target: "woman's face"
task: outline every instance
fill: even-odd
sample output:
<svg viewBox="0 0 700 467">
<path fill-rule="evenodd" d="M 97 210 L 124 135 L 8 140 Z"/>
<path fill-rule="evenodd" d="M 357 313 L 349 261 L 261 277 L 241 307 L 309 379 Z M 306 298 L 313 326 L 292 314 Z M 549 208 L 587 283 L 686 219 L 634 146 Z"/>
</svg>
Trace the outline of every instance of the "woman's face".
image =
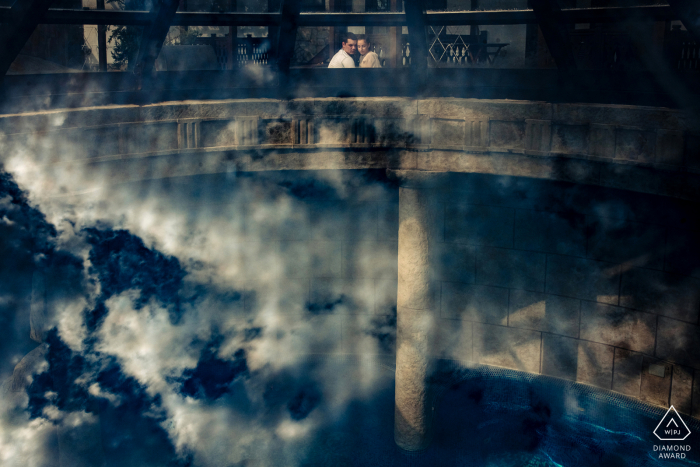
<svg viewBox="0 0 700 467">
<path fill-rule="evenodd" d="M 357 48 L 359 52 L 362 56 L 366 55 L 370 50 L 369 49 L 370 46 L 368 42 L 364 40 L 359 40 L 357 46 Z"/>
</svg>

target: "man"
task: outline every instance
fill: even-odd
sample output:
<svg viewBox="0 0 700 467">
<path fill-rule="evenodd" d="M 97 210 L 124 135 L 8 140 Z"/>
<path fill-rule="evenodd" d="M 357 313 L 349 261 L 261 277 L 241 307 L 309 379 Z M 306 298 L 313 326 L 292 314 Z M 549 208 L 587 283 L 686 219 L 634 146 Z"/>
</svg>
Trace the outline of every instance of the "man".
<svg viewBox="0 0 700 467">
<path fill-rule="evenodd" d="M 355 34 L 348 31 L 343 37 L 342 48 L 334 55 L 329 64 L 328 68 L 355 68 L 355 63 L 352 55 L 356 54 L 357 46 L 357 38 Z"/>
</svg>

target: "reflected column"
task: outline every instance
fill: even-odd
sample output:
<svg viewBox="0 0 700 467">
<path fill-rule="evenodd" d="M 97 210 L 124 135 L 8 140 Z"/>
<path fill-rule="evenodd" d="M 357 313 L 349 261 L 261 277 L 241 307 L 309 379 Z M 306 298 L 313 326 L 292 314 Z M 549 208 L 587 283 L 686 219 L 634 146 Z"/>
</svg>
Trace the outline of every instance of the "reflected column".
<svg viewBox="0 0 700 467">
<path fill-rule="evenodd" d="M 398 290 L 397 301 L 397 332 L 394 440 L 400 448 L 411 451 L 425 449 L 430 441 L 429 434 L 431 413 L 427 381 L 431 366 L 430 351 L 437 313 L 436 284 L 432 277 L 430 265 L 430 246 L 436 239 L 436 206 L 431 203 L 427 191 L 403 186 L 399 188 Z"/>
</svg>

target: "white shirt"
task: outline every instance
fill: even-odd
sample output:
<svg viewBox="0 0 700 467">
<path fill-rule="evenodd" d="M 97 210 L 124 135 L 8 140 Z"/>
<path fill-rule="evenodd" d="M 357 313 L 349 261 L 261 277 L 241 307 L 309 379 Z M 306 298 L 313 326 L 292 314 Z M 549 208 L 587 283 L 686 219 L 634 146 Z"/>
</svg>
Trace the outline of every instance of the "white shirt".
<svg viewBox="0 0 700 467">
<path fill-rule="evenodd" d="M 340 49 L 333 57 L 329 63 L 328 68 L 355 68 L 355 63 L 351 56 L 342 49 Z"/>
</svg>

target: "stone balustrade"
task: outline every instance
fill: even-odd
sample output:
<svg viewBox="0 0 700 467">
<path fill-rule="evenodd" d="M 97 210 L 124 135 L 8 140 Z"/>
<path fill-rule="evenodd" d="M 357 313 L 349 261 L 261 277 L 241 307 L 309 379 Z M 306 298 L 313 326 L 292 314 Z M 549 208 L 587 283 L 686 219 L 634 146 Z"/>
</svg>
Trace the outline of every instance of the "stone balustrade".
<svg viewBox="0 0 700 467">
<path fill-rule="evenodd" d="M 359 98 L 355 99 L 327 99 L 198 101 L 172 102 L 142 106 L 109 106 L 0 116 L 0 130 L 7 152 L 31 142 L 46 149 L 43 162 L 74 165 L 129 164 L 129 170 L 115 172 L 115 182 L 153 177 L 153 166 L 171 175 L 238 171 L 381 168 L 445 172 L 470 172 L 533 177 L 600 185 L 695 200 L 700 196 L 700 127 L 694 119 L 679 110 L 626 106 L 462 99 Z"/>
</svg>

